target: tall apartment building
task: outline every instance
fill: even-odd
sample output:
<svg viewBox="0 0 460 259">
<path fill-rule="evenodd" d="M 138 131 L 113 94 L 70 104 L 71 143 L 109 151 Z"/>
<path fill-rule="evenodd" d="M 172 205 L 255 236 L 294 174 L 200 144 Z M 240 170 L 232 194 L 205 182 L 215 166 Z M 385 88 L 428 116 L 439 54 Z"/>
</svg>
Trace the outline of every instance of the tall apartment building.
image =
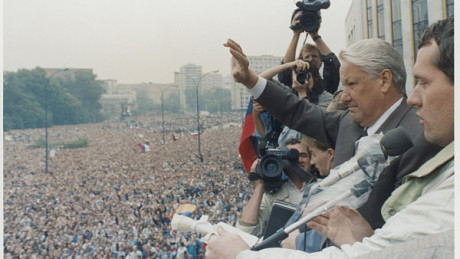
<svg viewBox="0 0 460 259">
<path fill-rule="evenodd" d="M 454 15 L 454 0 L 353 0 L 345 20 L 346 40 L 347 46 L 362 39 L 373 38 L 380 38 L 390 43 L 400 52 L 404 59 L 407 75 L 406 91 L 409 95 L 414 88 L 415 84 L 412 74 L 412 70 L 415 60 L 419 40 L 424 30 L 431 24 L 437 21 L 448 17 Z"/>
<path fill-rule="evenodd" d="M 278 65 L 281 63 L 283 57 L 278 56 L 266 55 L 260 56 L 247 56 L 250 64 L 250 69 L 257 73 L 259 73 Z M 234 83 L 231 90 L 232 98 L 232 109 L 237 110 L 245 110 L 247 107 L 249 102 L 250 96 L 246 89 L 243 85 L 238 83 Z"/>
<path fill-rule="evenodd" d="M 179 68 L 179 72 L 175 72 L 174 77 L 174 84 L 179 87 L 179 95 L 181 107 L 185 110 L 186 107 L 185 90 L 191 88 L 196 89 L 198 83 L 199 89 L 219 88 L 223 87 L 223 82 L 222 75 L 218 73 L 213 73 L 207 72 L 203 74 L 202 70 L 202 66 L 193 64 L 187 64 Z"/>
</svg>

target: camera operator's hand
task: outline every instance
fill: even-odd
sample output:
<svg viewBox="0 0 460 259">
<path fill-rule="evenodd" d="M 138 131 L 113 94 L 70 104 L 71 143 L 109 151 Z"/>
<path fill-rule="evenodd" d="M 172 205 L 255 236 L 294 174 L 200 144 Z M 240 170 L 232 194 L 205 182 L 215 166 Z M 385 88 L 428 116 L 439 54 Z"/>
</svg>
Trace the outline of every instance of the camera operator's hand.
<svg viewBox="0 0 460 259">
<path fill-rule="evenodd" d="M 259 221 L 258 216 L 259 218 L 259 211 L 261 204 L 265 188 L 265 184 L 263 180 L 257 177 L 257 178 L 251 180 L 254 186 L 254 189 L 251 197 L 245 207 L 243 208 L 239 222 L 246 224 L 244 225 L 256 226 Z M 250 174 L 255 174 L 256 168 L 258 164 L 258 159 L 253 162 L 250 170 Z"/>
<path fill-rule="evenodd" d="M 252 181 L 254 187 L 254 191 L 260 191 L 264 192 L 265 184 L 265 183 L 262 179 L 258 178 Z M 253 163 L 250 170 L 252 172 L 250 173 L 255 173 L 256 171 L 257 166 L 259 162 L 259 159 L 256 159 Z"/>
<path fill-rule="evenodd" d="M 249 61 L 242 49 L 240 45 L 231 39 L 228 39 L 224 46 L 229 48 L 230 52 L 232 56 L 232 74 L 235 81 L 244 85 L 249 89 L 253 88 L 256 84 L 258 80 L 258 76 L 256 73 L 249 69 Z"/>
<path fill-rule="evenodd" d="M 291 23 L 290 27 L 294 32 L 299 34 L 305 31 L 303 30 L 305 29 L 300 28 L 299 23 L 300 25 L 300 16 L 304 13 L 301 10 L 297 9 L 296 9 L 291 19 Z"/>
<path fill-rule="evenodd" d="M 298 59 L 300 60 L 296 60 L 289 63 L 291 68 L 297 72 L 308 70 L 309 70 L 309 66 L 310 66 L 308 62 Z"/>
<path fill-rule="evenodd" d="M 301 60 L 298 60 L 291 62 L 294 65 L 292 66 L 293 70 L 293 75 L 292 89 L 294 89 L 297 93 L 299 97 L 303 98 L 307 96 L 307 93 L 309 85 L 309 81 L 305 80 L 303 84 L 298 81 L 297 80 L 297 73 L 301 71 L 306 71 L 310 68 L 310 64 L 308 62 Z"/>
<path fill-rule="evenodd" d="M 316 31 L 309 32 L 309 33 L 313 40 L 315 36 L 318 36 L 318 33 L 321 26 L 322 20 L 323 19 L 319 19 L 318 23 L 319 21 L 318 27 Z"/>
</svg>

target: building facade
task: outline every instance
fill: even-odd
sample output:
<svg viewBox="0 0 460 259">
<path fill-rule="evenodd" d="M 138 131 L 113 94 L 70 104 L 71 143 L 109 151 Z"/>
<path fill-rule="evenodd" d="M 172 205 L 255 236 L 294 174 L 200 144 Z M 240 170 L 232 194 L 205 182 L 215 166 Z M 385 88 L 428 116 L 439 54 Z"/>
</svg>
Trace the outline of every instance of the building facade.
<svg viewBox="0 0 460 259">
<path fill-rule="evenodd" d="M 454 15 L 454 0 L 353 0 L 349 10 L 345 21 L 346 39 L 346 44 L 349 45 L 360 40 L 370 38 L 380 38 L 392 44 L 400 53 L 403 56 L 407 74 L 406 91 L 409 95 L 415 87 L 415 83 L 412 74 L 412 70 L 415 60 L 419 40 L 423 32 L 430 24 L 448 17 Z"/>
<path fill-rule="evenodd" d="M 222 88 L 223 86 L 223 82 L 222 75 L 215 71 L 208 72 L 203 74 L 202 70 L 202 66 L 189 63 L 179 68 L 179 72 L 175 72 L 174 77 L 174 84 L 178 86 L 179 90 L 179 97 L 182 110 L 186 110 L 186 105 L 185 90 L 190 88 L 195 89 L 198 85 L 199 89 Z"/>
<path fill-rule="evenodd" d="M 257 73 L 259 73 L 276 66 L 280 64 L 283 58 L 279 56 L 265 55 L 260 56 L 247 56 L 250 64 L 250 69 Z M 232 107 L 233 110 L 246 110 L 250 99 L 250 94 L 246 90 L 245 86 L 241 84 L 237 83 L 233 83 L 231 91 Z"/>
</svg>

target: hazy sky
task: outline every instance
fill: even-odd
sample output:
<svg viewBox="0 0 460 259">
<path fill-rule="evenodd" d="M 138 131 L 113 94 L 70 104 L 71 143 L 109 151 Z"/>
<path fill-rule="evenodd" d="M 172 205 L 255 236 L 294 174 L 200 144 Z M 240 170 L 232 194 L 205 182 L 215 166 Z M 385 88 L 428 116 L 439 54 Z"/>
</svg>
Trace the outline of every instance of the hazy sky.
<svg viewBox="0 0 460 259">
<path fill-rule="evenodd" d="M 179 71 L 179 67 L 188 63 L 192 63 L 203 66 L 203 72 L 219 70 L 224 76 L 230 74 L 230 54 L 222 45 L 229 37 L 240 43 L 247 55 L 272 55 L 283 56 L 292 36 L 292 31 L 288 28 L 292 11 L 296 8 L 294 0 L 197 0 L 193 1 L 153 0 L 3 0 L 3 69 L 7 71 L 15 71 L 20 68 L 50 67 L 57 68 L 93 68 L 98 79 L 116 79 L 120 83 L 138 83 L 142 82 L 173 83 L 173 71 Z M 320 32 L 323 38 L 332 50 L 337 53 L 345 44 L 344 21 L 352 0 L 331 0 L 331 8 L 322 11 L 323 21 Z"/>
</svg>

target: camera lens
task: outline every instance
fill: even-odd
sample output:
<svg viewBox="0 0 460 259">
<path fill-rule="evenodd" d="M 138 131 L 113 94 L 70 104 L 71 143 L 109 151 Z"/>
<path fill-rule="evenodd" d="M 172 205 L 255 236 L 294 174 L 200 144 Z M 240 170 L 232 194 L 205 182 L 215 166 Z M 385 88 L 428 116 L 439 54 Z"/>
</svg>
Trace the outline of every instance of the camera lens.
<svg viewBox="0 0 460 259">
<path fill-rule="evenodd" d="M 277 156 L 273 155 L 268 155 L 261 161 L 261 165 L 262 171 L 265 177 L 268 178 L 273 178 L 278 177 L 281 175 L 282 169 L 283 167 L 282 162 Z"/>
<path fill-rule="evenodd" d="M 301 72 L 297 72 L 296 75 L 297 81 L 302 84 L 304 84 L 306 80 L 307 81 L 308 81 L 310 77 L 309 73 L 306 71 L 299 71 Z"/>
<path fill-rule="evenodd" d="M 303 29 L 308 32 L 313 32 L 317 30 L 319 26 L 319 18 L 315 12 L 313 11 L 307 11 L 302 14 L 299 19 L 300 20 L 300 24 Z"/>
</svg>

